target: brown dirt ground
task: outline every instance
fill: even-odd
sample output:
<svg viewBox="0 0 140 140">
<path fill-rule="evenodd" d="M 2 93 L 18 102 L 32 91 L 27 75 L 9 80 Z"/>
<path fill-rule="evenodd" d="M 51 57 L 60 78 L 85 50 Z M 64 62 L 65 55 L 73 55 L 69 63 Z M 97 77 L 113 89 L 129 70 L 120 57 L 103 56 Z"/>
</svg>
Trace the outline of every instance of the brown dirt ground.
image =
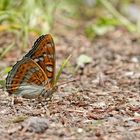
<svg viewBox="0 0 140 140">
<path fill-rule="evenodd" d="M 25 139 L 33 140 L 34 139 L 50 139 L 63 139 L 68 140 L 81 139 L 88 140 L 92 139 L 97 140 L 140 140 L 140 43 L 138 38 L 121 29 L 116 29 L 118 30 L 109 33 L 103 37 L 99 37 L 91 43 L 83 34 L 69 34 L 69 36 L 59 35 L 58 43 L 56 43 L 57 70 L 58 70 L 63 60 L 71 53 L 72 57 L 70 61 L 74 68 L 76 65 L 76 60 L 82 53 L 92 57 L 92 62 L 79 69 L 72 75 L 73 71 L 71 67 L 65 69 L 62 74 L 61 79 L 66 82 L 74 78 L 77 79 L 76 81 L 60 85 L 57 92 L 53 96 L 52 100 L 47 102 L 43 101 L 40 103 L 34 100 L 20 99 L 22 101 L 17 103 L 13 106 L 11 106 L 11 98 L 6 93 L 1 90 L 0 95 L 0 136 L 1 140 L 6 139 L 10 140 L 14 139 L 18 140 Z M 1 66 L 12 64 L 14 64 L 17 58 L 13 57 L 17 52 L 18 58 L 21 58 L 20 52 L 13 51 L 6 55 L 3 61 L 0 62 Z M 42 124 L 34 123 L 35 126 L 30 126 L 32 121 L 27 118 L 31 118 L 33 122 L 37 116 L 37 119 L 46 118 L 47 122 L 47 127 L 44 129 L 42 125 L 46 122 L 42 120 L 44 123 Z M 43 129 L 40 132 L 36 132 L 39 126 Z"/>
</svg>

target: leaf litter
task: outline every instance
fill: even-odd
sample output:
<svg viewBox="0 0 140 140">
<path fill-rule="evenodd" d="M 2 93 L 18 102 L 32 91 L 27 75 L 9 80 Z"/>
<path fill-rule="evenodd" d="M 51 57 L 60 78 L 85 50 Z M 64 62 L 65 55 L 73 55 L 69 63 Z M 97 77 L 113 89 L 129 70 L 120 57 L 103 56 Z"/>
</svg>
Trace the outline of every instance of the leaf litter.
<svg viewBox="0 0 140 140">
<path fill-rule="evenodd" d="M 22 102 L 18 102 L 14 105 L 14 109 L 10 104 L 11 98 L 1 90 L 0 99 L 1 97 L 0 106 L 0 128 L 1 138 L 12 139 L 82 139 L 89 140 L 91 139 L 116 140 L 120 139 L 125 140 L 131 139 L 140 140 L 140 66 L 139 61 L 140 49 L 137 37 L 134 42 L 134 39 L 131 34 L 121 29 L 116 30 L 96 39 L 93 43 L 88 41 L 86 37 L 82 35 L 77 36 L 74 34 L 70 34 L 71 37 L 62 35 L 60 39 L 62 41 L 57 44 L 59 46 L 63 46 L 61 49 L 56 47 L 57 57 L 57 71 L 61 63 L 67 55 L 72 53 L 71 64 L 75 68 L 77 64 L 76 60 L 82 55 L 93 57 L 92 58 L 87 65 L 82 61 L 85 65 L 81 68 L 79 67 L 73 75 L 74 79 L 80 79 L 73 82 L 69 82 L 63 85 L 60 84 L 57 91 L 49 102 L 23 99 Z M 69 72 L 67 67 L 66 69 L 62 74 L 61 79 L 69 80 L 70 70 Z M 14 118 L 16 119 L 20 116 L 20 121 L 12 122 L 8 122 Z M 7 65 L 9 64 L 9 60 L 7 56 L 7 61 Z"/>
</svg>

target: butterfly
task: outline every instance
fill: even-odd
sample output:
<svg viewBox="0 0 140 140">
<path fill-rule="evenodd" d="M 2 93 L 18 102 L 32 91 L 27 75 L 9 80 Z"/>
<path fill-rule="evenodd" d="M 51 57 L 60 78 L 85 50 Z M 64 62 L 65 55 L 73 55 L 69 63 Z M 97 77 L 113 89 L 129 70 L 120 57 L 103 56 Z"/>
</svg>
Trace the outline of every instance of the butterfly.
<svg viewBox="0 0 140 140">
<path fill-rule="evenodd" d="M 52 37 L 50 34 L 46 34 L 41 36 L 37 39 L 32 47 L 32 49 L 19 61 L 13 66 L 6 79 L 6 88 L 7 92 L 11 95 L 16 95 L 21 96 L 25 98 L 31 99 L 36 98 L 40 96 L 43 96 L 48 97 L 56 90 L 54 85 L 55 77 L 55 45 Z"/>
</svg>

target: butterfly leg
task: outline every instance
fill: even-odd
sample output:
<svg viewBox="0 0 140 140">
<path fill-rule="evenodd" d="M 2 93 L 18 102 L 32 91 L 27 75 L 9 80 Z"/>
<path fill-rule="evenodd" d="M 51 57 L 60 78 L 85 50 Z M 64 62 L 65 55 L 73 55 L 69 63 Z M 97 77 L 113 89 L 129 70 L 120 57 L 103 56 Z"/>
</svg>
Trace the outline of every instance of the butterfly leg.
<svg viewBox="0 0 140 140">
<path fill-rule="evenodd" d="M 37 98 L 37 102 L 40 103 L 42 102 L 43 98 L 42 96 L 38 96 Z"/>
<path fill-rule="evenodd" d="M 15 107 L 15 96 L 13 96 L 11 97 L 10 106 L 13 110 L 16 115 L 17 111 Z"/>
</svg>

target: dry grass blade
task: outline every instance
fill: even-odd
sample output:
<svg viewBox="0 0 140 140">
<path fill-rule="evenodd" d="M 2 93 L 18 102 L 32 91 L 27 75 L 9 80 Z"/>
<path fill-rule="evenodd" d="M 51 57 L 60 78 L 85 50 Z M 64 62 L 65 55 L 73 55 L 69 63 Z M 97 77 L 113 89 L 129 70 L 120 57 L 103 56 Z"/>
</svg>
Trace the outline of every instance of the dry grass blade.
<svg viewBox="0 0 140 140">
<path fill-rule="evenodd" d="M 11 121 L 10 119 L 10 122 L 15 123 L 23 122 L 24 120 L 28 118 L 29 117 L 25 115 L 22 115 L 14 117 Z"/>
</svg>

